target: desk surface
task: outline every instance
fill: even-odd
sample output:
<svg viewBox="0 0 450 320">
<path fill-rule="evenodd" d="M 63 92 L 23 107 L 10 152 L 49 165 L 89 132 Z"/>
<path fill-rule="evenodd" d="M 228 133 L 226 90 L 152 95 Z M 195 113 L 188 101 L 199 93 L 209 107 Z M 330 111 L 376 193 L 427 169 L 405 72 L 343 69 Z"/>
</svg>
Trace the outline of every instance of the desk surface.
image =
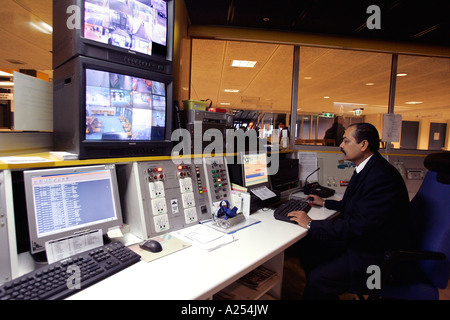
<svg viewBox="0 0 450 320">
<path fill-rule="evenodd" d="M 274 257 L 305 236 L 308 231 L 298 225 L 276 220 L 273 216 L 273 210 L 260 210 L 250 216 L 262 222 L 233 233 L 236 241 L 210 252 L 193 246 L 148 263 L 141 260 L 136 264 L 70 297 L 75 300 L 117 299 L 180 300 L 206 299 L 235 281 L 250 271 Z M 309 215 L 313 220 L 326 219 L 333 215 L 334 211 L 319 207 L 310 209 Z"/>
</svg>

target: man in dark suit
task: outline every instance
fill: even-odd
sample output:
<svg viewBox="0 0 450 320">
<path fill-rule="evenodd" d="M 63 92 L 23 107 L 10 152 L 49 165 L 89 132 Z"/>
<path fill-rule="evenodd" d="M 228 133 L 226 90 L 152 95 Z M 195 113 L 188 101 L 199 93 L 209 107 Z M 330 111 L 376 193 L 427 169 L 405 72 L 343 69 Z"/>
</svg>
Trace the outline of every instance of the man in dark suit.
<svg viewBox="0 0 450 320">
<path fill-rule="evenodd" d="M 406 244 L 406 228 L 409 224 L 409 199 L 405 183 L 397 170 L 378 153 L 379 145 L 379 136 L 375 127 L 367 123 L 359 123 L 350 126 L 345 132 L 343 141 L 340 146 L 345 160 L 351 161 L 357 166 L 341 201 L 325 200 L 315 195 L 311 195 L 310 204 L 323 206 L 341 213 L 336 219 L 312 221 L 304 211 L 289 212 L 290 218 L 309 230 L 308 235 L 302 242 L 301 261 L 307 275 L 307 284 L 303 295 L 303 299 L 333 299 L 352 288 L 366 286 L 366 280 L 369 276 L 367 268 L 372 265 L 381 266 L 385 250 L 403 248 Z M 365 279 L 360 275 L 366 275 Z"/>
</svg>

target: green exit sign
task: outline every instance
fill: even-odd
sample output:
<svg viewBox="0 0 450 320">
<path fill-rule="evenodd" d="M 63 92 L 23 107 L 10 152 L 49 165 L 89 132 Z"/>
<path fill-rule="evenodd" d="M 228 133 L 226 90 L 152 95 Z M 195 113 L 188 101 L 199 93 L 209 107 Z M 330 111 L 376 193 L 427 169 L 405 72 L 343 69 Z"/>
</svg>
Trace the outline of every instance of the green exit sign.
<svg viewBox="0 0 450 320">
<path fill-rule="evenodd" d="M 334 116 L 334 114 L 332 113 L 323 113 L 322 116 L 326 118 L 333 118 Z"/>
</svg>

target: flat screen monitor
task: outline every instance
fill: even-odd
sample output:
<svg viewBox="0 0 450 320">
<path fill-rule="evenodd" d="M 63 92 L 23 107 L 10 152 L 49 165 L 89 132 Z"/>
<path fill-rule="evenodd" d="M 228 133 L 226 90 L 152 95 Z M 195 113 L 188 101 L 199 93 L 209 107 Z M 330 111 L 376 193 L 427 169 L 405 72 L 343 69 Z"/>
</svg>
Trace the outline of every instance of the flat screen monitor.
<svg viewBox="0 0 450 320">
<path fill-rule="evenodd" d="M 241 156 L 243 175 L 243 183 L 244 187 L 249 188 L 253 188 L 263 186 L 268 186 L 269 179 L 267 165 L 267 157 L 266 153 L 247 153 L 249 154 L 242 153 Z"/>
<path fill-rule="evenodd" d="M 76 55 L 82 55 L 130 65 L 138 66 L 147 69 L 172 74 L 173 27 L 174 21 L 174 0 L 53 0 L 53 67 L 55 68 Z"/>
<path fill-rule="evenodd" d="M 45 242 L 71 236 L 90 230 L 102 230 L 103 234 L 107 233 L 108 229 L 123 224 L 119 196 L 115 166 L 110 164 L 82 167 L 59 168 L 32 170 L 24 171 L 24 181 L 31 250 L 33 254 L 45 251 Z"/>
<path fill-rule="evenodd" d="M 172 147 L 171 137 L 172 129 L 173 87 L 173 80 L 172 76 L 90 58 L 80 56 L 68 62 L 54 71 L 54 106 L 53 113 L 55 148 L 60 151 L 65 151 L 78 154 L 80 159 L 143 156 L 152 156 L 169 155 Z"/>
<path fill-rule="evenodd" d="M 279 166 L 278 170 L 275 174 L 270 175 L 270 179 L 271 189 L 282 192 L 283 191 L 293 189 L 299 186 L 299 168 L 300 164 L 298 159 L 293 159 L 287 158 L 285 159 L 279 159 Z"/>
</svg>

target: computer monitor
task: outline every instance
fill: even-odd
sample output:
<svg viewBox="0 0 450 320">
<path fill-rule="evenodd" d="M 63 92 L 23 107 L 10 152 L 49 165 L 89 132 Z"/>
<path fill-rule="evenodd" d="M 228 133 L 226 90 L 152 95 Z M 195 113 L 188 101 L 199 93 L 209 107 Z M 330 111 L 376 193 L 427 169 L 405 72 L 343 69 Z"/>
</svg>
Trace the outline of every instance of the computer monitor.
<svg viewBox="0 0 450 320">
<path fill-rule="evenodd" d="M 243 186 L 250 189 L 269 185 L 269 179 L 267 165 L 267 153 L 241 153 L 242 173 L 242 178 Z"/>
<path fill-rule="evenodd" d="M 77 154 L 79 159 L 121 157 L 169 155 L 172 149 L 171 136 L 172 132 L 173 80 L 172 76 L 81 56 L 71 60 L 60 67 L 54 70 L 53 111 L 54 143 L 55 150 L 71 152 Z"/>
<path fill-rule="evenodd" d="M 272 190 L 275 190 L 281 192 L 294 189 L 299 187 L 299 168 L 300 164 L 298 159 L 284 158 L 286 159 L 279 159 L 279 166 L 278 171 L 274 174 L 270 176 L 270 182 Z"/>
<path fill-rule="evenodd" d="M 81 55 L 143 69 L 169 74 L 173 74 L 173 53 L 175 12 L 173 0 L 53 0 L 53 70 L 75 57 Z"/>
<path fill-rule="evenodd" d="M 31 250 L 32 254 L 39 253 L 45 251 L 45 242 L 72 236 L 84 231 L 101 229 L 105 236 L 109 228 L 119 226 L 123 223 L 119 197 L 115 165 L 114 164 L 81 167 L 59 168 L 31 170 L 24 171 L 24 181 Z"/>
</svg>

